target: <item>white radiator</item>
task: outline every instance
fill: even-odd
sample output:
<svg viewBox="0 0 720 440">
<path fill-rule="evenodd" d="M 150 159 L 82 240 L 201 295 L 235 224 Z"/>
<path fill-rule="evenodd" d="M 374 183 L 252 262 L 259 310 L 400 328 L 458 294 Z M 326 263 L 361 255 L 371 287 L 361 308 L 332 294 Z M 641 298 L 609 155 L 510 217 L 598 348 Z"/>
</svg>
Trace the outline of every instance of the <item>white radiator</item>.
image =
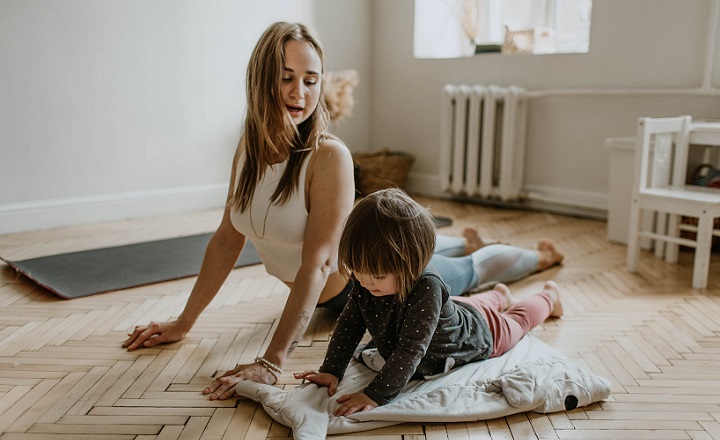
<svg viewBox="0 0 720 440">
<path fill-rule="evenodd" d="M 440 131 L 440 178 L 443 191 L 465 196 L 508 201 L 521 199 L 524 166 L 527 110 L 527 91 L 518 87 L 447 85 L 443 88 Z"/>
</svg>

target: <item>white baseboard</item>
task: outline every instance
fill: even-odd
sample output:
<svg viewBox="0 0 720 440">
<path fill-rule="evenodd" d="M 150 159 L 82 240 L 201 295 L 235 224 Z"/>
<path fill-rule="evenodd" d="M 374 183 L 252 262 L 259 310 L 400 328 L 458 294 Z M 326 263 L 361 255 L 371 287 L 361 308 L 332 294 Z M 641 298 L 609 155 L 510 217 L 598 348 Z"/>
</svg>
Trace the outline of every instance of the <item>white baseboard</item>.
<svg viewBox="0 0 720 440">
<path fill-rule="evenodd" d="M 524 190 L 527 194 L 527 200 L 520 205 L 531 209 L 542 210 L 603 219 L 607 217 L 608 201 L 608 193 L 602 193 L 578 191 L 536 185 L 525 185 Z M 409 192 L 432 197 L 447 198 L 457 198 L 449 193 L 445 193 L 440 190 L 440 176 L 412 173 L 408 177 L 406 187 Z"/>
<path fill-rule="evenodd" d="M 227 193 L 227 184 L 218 184 L 168 189 L 121 193 L 63 199 L 43 200 L 21 203 L 0 205 L 0 234 L 4 234 L 46 229 L 66 226 L 124 219 L 221 208 L 224 204 Z"/>
<path fill-rule="evenodd" d="M 608 194 L 604 193 L 570 190 L 552 187 L 548 187 L 537 185 L 526 185 L 524 188 L 528 195 L 528 199 L 537 202 L 541 202 L 560 205 L 566 205 L 578 208 L 585 208 L 597 211 L 607 211 L 608 207 Z"/>
</svg>

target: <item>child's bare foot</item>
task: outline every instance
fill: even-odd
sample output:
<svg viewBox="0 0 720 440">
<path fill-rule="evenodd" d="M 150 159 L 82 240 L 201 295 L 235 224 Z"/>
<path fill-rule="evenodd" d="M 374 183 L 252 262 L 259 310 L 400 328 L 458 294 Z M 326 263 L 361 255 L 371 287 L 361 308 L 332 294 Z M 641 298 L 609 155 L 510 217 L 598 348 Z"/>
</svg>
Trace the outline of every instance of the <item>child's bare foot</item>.
<svg viewBox="0 0 720 440">
<path fill-rule="evenodd" d="M 543 291 L 549 294 L 553 302 L 550 317 L 555 318 L 560 318 L 564 313 L 562 303 L 560 299 L 559 290 L 557 284 L 553 281 L 547 281 L 543 287 Z"/>
<path fill-rule="evenodd" d="M 559 252 L 551 241 L 542 238 L 537 245 L 537 251 L 539 255 L 538 271 L 542 271 L 561 263 L 565 256 Z"/>
<path fill-rule="evenodd" d="M 494 286 L 493 290 L 500 292 L 504 295 L 506 302 L 505 309 L 509 308 L 519 301 L 511 294 L 510 290 L 505 284 L 499 283 Z"/>
<path fill-rule="evenodd" d="M 466 227 L 463 232 L 463 237 L 465 241 L 465 255 L 468 255 L 478 250 L 486 245 L 486 244 L 479 235 L 477 230 L 470 227 Z"/>
</svg>

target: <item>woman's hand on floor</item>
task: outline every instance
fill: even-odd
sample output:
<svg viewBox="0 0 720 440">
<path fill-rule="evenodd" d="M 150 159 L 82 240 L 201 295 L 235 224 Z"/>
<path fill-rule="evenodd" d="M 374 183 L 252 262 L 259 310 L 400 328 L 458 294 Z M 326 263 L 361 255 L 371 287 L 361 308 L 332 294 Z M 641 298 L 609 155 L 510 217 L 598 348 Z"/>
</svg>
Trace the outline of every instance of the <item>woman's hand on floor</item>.
<svg viewBox="0 0 720 440">
<path fill-rule="evenodd" d="M 189 330 L 182 327 L 176 320 L 169 322 L 160 322 L 162 323 L 152 322 L 147 325 L 136 326 L 133 332 L 128 334 L 128 338 L 121 346 L 129 351 L 144 347 L 147 348 L 155 346 L 159 344 L 176 342 L 182 340 Z"/>
<path fill-rule="evenodd" d="M 210 386 L 206 387 L 203 391 L 203 395 L 209 395 L 210 400 L 225 400 L 235 396 L 235 386 L 240 382 L 247 380 L 265 384 L 272 385 L 277 381 L 276 377 L 264 366 L 258 363 L 237 365 L 234 369 L 228 371 L 218 378 L 214 380 Z"/>
</svg>

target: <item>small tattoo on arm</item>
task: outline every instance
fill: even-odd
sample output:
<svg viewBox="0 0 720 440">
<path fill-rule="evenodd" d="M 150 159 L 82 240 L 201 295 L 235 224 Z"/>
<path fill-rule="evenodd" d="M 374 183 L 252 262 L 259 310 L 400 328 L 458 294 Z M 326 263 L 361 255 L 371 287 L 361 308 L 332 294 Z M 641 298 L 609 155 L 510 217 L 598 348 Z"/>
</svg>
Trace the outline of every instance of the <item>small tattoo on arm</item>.
<svg viewBox="0 0 720 440">
<path fill-rule="evenodd" d="M 310 316 L 304 311 L 302 311 L 300 317 L 299 317 L 301 328 L 305 329 L 309 326 Z"/>
<path fill-rule="evenodd" d="M 288 355 L 292 353 L 297 347 L 299 345 L 299 341 L 293 341 L 287 351 L 287 353 Z"/>
<path fill-rule="evenodd" d="M 301 330 L 300 333 L 299 338 L 303 338 L 302 337 L 308 327 L 311 317 L 306 311 L 302 311 L 299 317 L 299 322 Z M 299 344 L 299 340 L 295 340 L 297 341 L 293 341 L 287 351 L 288 354 L 292 353 L 296 349 Z"/>
</svg>

